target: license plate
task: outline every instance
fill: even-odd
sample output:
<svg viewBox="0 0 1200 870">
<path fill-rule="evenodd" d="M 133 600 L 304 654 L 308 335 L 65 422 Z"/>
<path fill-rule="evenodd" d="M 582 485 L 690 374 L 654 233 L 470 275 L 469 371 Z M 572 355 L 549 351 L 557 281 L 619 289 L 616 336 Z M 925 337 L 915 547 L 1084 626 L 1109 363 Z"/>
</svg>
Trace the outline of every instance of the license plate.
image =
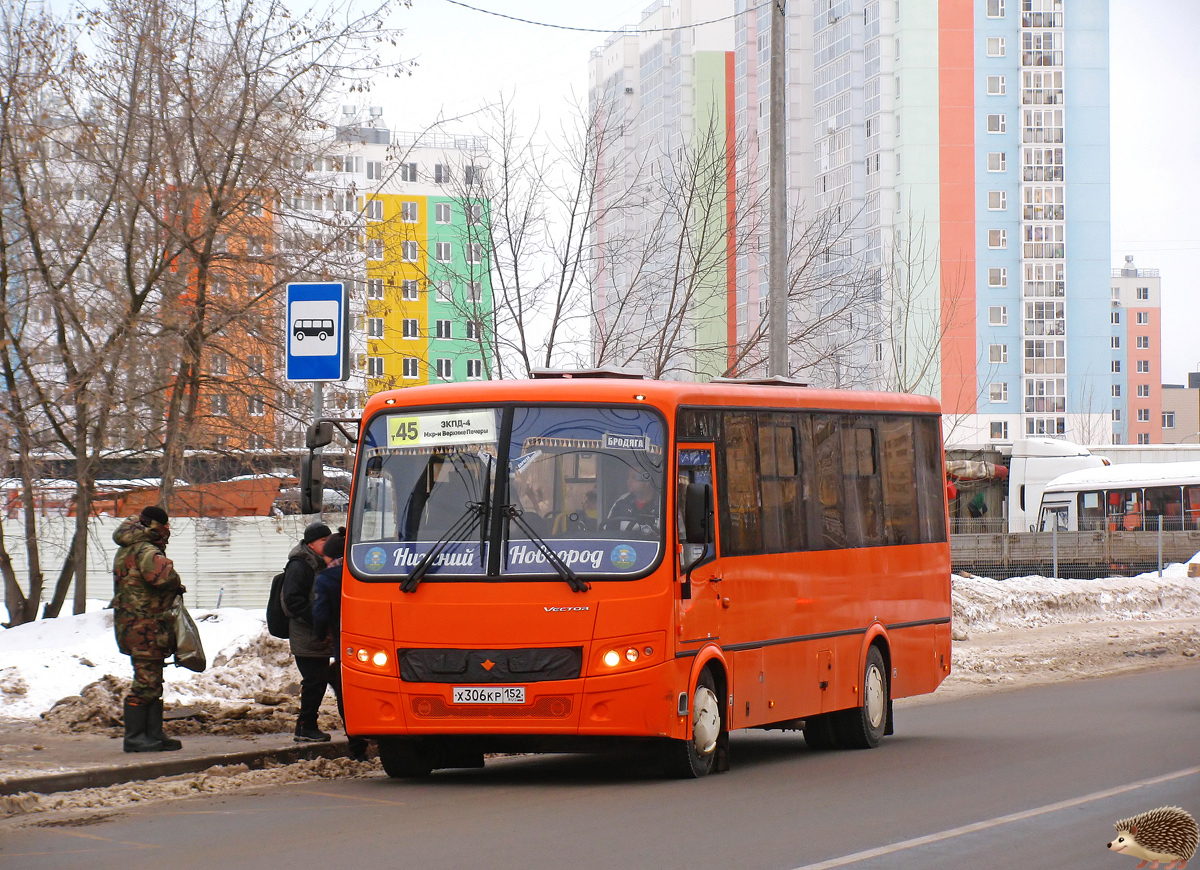
<svg viewBox="0 0 1200 870">
<path fill-rule="evenodd" d="M 454 704 L 525 704 L 525 686 L 502 686 L 500 687 L 453 687 L 453 695 L 452 700 Z"/>
</svg>

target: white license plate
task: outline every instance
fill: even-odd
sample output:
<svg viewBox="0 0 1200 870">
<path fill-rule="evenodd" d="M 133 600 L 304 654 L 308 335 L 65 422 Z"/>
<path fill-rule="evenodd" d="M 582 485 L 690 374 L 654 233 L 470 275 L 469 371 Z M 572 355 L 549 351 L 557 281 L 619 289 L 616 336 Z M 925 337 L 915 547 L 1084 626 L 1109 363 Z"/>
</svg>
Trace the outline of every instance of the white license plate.
<svg viewBox="0 0 1200 870">
<path fill-rule="evenodd" d="M 453 704 L 525 704 L 525 686 L 500 686 L 498 687 L 453 687 Z"/>
</svg>

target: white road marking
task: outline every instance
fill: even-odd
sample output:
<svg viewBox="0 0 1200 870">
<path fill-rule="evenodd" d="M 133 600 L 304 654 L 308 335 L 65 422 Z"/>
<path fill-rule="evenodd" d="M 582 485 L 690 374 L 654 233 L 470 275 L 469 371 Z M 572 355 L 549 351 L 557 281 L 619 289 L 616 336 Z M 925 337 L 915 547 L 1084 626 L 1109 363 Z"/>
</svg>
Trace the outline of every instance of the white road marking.
<svg viewBox="0 0 1200 870">
<path fill-rule="evenodd" d="M 998 817 L 860 852 L 796 868 L 794 870 L 827 870 L 946 840 L 1096 801 L 1134 790 L 1193 775 L 1200 774 L 1200 766 L 1196 766 L 1052 804 Z"/>
</svg>

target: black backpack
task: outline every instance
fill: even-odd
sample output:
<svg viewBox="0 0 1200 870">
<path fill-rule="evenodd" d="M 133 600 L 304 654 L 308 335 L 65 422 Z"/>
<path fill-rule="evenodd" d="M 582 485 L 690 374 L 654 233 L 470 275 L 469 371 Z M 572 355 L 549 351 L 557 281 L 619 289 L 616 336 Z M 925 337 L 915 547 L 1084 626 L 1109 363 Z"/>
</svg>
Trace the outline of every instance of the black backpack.
<svg viewBox="0 0 1200 870">
<path fill-rule="evenodd" d="M 282 639 L 290 638 L 290 618 L 283 603 L 282 594 L 285 572 L 281 572 L 273 577 L 266 609 L 266 623 L 268 632 L 273 636 Z"/>
</svg>

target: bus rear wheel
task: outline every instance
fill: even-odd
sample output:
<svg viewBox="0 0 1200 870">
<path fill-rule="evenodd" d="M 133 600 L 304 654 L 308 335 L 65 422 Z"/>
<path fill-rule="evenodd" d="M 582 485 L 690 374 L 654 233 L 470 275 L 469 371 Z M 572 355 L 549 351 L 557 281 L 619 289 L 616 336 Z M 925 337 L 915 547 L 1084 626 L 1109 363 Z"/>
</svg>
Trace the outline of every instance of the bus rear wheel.
<svg viewBox="0 0 1200 870">
<path fill-rule="evenodd" d="M 887 727 L 888 702 L 889 692 L 887 670 L 879 647 L 873 645 L 869 649 L 864 670 L 860 706 L 834 714 L 834 729 L 838 746 L 842 748 L 853 749 L 875 748 L 881 742 Z"/>
<path fill-rule="evenodd" d="M 670 741 L 667 752 L 668 771 L 673 775 L 683 778 L 699 778 L 707 775 L 717 769 L 717 760 L 727 741 L 727 734 L 723 724 L 720 699 L 717 693 L 715 680 L 710 670 L 706 668 L 698 678 L 691 698 L 692 722 L 692 733 L 689 739 Z"/>
<path fill-rule="evenodd" d="M 420 778 L 430 775 L 435 762 L 432 755 L 422 744 L 409 740 L 380 740 L 379 745 L 379 755 L 382 766 L 390 778 Z"/>
</svg>

